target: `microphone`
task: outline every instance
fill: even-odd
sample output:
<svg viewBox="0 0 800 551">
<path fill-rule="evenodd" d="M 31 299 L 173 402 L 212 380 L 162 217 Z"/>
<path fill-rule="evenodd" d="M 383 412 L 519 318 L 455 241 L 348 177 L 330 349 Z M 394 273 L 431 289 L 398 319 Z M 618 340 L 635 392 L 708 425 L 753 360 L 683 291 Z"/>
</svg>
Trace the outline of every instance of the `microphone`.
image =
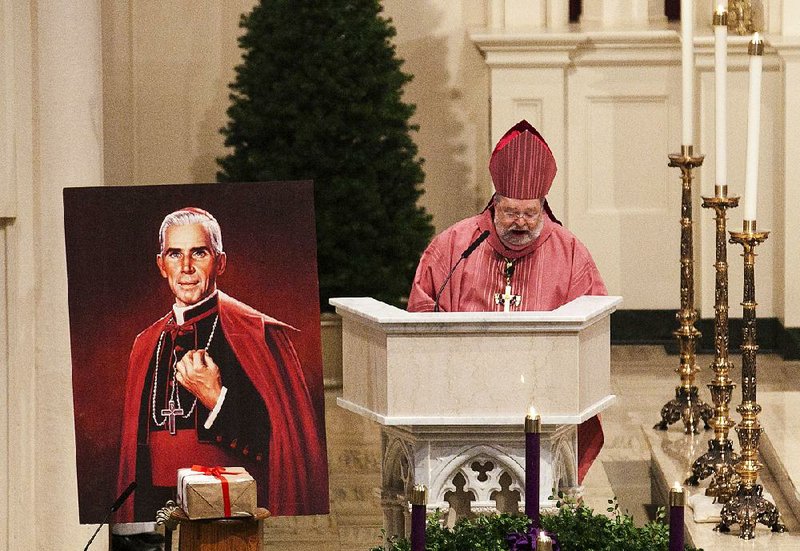
<svg viewBox="0 0 800 551">
<path fill-rule="evenodd" d="M 126 488 L 115 501 L 112 505 L 110 509 L 85 546 L 84 551 L 87 551 L 89 547 L 103 525 L 106 524 L 111 515 L 119 509 L 129 497 L 137 487 L 137 483 L 134 479 Z"/>
<path fill-rule="evenodd" d="M 434 302 L 434 312 L 439 312 L 439 300 L 446 286 L 460 262 L 467 258 L 480 244 L 488 238 L 491 233 L 490 230 L 485 230 L 462 252 L 460 258 L 451 269 L 436 295 Z"/>
</svg>

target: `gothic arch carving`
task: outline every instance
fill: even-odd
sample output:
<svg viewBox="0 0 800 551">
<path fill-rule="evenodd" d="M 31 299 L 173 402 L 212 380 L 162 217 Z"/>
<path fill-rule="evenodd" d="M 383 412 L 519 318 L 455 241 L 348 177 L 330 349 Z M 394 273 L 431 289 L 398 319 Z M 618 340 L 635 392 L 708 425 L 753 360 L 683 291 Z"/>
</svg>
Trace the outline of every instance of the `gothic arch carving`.
<svg viewBox="0 0 800 551">
<path fill-rule="evenodd" d="M 487 445 L 474 445 L 461 448 L 431 474 L 431 497 L 438 502 L 444 502 L 446 493 L 457 491 L 454 480 L 459 473 L 467 480 L 461 491 L 472 493 L 478 503 L 488 503 L 491 499 L 492 494 L 503 490 L 499 479 L 505 471 L 510 477 L 511 483 L 508 489 L 520 491 L 524 475 L 524 467 L 508 456 L 508 452 L 498 447 Z"/>
</svg>

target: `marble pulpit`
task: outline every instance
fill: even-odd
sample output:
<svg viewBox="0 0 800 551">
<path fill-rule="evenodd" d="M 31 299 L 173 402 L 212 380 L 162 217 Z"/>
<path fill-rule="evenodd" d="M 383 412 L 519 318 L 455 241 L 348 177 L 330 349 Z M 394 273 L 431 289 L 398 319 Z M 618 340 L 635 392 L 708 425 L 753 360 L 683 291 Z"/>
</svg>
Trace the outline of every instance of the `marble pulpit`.
<svg viewBox="0 0 800 551">
<path fill-rule="evenodd" d="M 610 383 L 610 315 L 623 300 L 619 297 L 585 296 L 550 312 L 410 313 L 370 298 L 337 298 L 330 301 L 342 318 L 343 392 L 337 404 L 382 425 L 382 501 L 387 535 L 404 535 L 408 526 L 408 497 L 413 484 L 424 484 L 429 488 L 428 510 L 441 509 L 451 519 L 477 512 L 524 510 L 524 417 L 532 405 L 542 416 L 542 433 L 540 506 L 552 505 L 553 489 L 580 496 L 577 478 L 577 425 L 606 409 L 614 400 Z"/>
</svg>

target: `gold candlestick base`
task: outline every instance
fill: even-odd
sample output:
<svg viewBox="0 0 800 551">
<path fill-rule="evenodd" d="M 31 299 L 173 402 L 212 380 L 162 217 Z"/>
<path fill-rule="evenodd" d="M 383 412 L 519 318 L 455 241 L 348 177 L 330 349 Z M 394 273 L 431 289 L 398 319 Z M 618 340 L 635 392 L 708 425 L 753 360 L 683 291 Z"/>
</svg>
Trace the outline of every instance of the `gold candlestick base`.
<svg viewBox="0 0 800 551">
<path fill-rule="evenodd" d="M 708 451 L 693 462 L 691 469 L 692 473 L 685 481 L 685 485 L 697 486 L 702 479 L 715 475 L 706 491 L 705 495 L 717 498 L 715 502 L 725 503 L 732 494 L 736 487 L 735 472 L 733 477 L 728 470 L 722 478 L 717 473 L 725 467 L 732 468 L 739 459 L 739 455 L 733 451 L 733 442 L 726 438 L 722 440 L 712 439 L 708 440 Z"/>
<path fill-rule="evenodd" d="M 692 475 L 686 479 L 685 484 L 696 486 L 702 479 L 715 475 L 706 491 L 706 495 L 715 497 L 716 502 L 725 503 L 734 493 L 738 480 L 733 467 L 739 461 L 739 455 L 733 451 L 733 443 L 728 437 L 730 429 L 736 425 L 730 418 L 729 407 L 731 396 L 735 385 L 728 376 L 733 364 L 728 360 L 729 338 L 728 295 L 728 277 L 726 215 L 727 209 L 738 207 L 739 196 L 727 197 L 727 185 L 719 184 L 715 187 L 716 194 L 712 197 L 703 197 L 703 208 L 714 209 L 716 230 L 715 333 L 715 357 L 710 367 L 716 376 L 708 386 L 714 405 L 714 415 L 710 422 L 716 436 L 708 442 L 708 451 L 692 463 Z"/>
<path fill-rule="evenodd" d="M 724 533 L 730 532 L 730 525 L 739 524 L 740 528 L 740 538 L 746 540 L 753 539 L 756 524 L 760 523 L 770 528 L 772 532 L 781 533 L 785 532 L 785 527 L 781 521 L 780 514 L 775 506 L 762 496 L 763 488 L 759 483 L 748 487 L 740 484 L 735 493 L 723 507 L 721 515 L 721 523 L 714 529 Z"/>
<path fill-rule="evenodd" d="M 700 434 L 697 426 L 702 419 L 705 430 L 710 429 L 709 421 L 713 415 L 713 408 L 698 398 L 698 386 L 679 386 L 675 388 L 675 398 L 666 403 L 662 408 L 660 413 L 662 420 L 654 425 L 653 429 L 662 430 L 667 430 L 668 426 L 680 420 L 684 422 L 684 433 L 689 434 Z"/>
<path fill-rule="evenodd" d="M 699 370 L 695 360 L 696 341 L 701 337 L 701 333 L 694 327 L 698 314 L 694 308 L 694 265 L 692 223 L 692 191 L 693 169 L 702 165 L 704 155 L 694 155 L 692 145 L 682 145 L 680 154 L 669 154 L 669 167 L 680 167 L 682 179 L 681 225 L 680 259 L 681 269 L 680 287 L 681 307 L 676 316 L 680 326 L 674 333 L 680 348 L 680 367 L 676 370 L 680 377 L 680 386 L 676 387 L 675 398 L 664 405 L 661 410 L 661 421 L 653 427 L 659 430 L 667 430 L 668 426 L 682 418 L 684 425 L 684 432 L 688 434 L 698 433 L 697 425 L 701 419 L 706 429 L 710 428 L 709 420 L 713 415 L 713 409 L 699 399 L 698 390 L 694 383 L 695 375 Z"/>
<path fill-rule="evenodd" d="M 769 232 L 757 231 L 755 221 L 745 220 L 743 232 L 730 232 L 730 242 L 742 245 L 744 261 L 743 321 L 742 364 L 742 403 L 736 408 L 742 418 L 736 429 L 741 449 L 741 456 L 735 467 L 739 480 L 736 490 L 721 512 L 721 520 L 716 529 L 726 533 L 734 523 L 740 526 L 739 537 L 746 540 L 754 538 L 755 524 L 760 523 L 770 528 L 774 532 L 784 532 L 785 528 L 775 505 L 762 496 L 763 488 L 757 481 L 761 464 L 759 460 L 759 439 L 763 431 L 757 419 L 762 407 L 757 402 L 757 367 L 756 358 L 758 347 L 756 336 L 755 265 L 755 247 L 767 239 Z"/>
</svg>

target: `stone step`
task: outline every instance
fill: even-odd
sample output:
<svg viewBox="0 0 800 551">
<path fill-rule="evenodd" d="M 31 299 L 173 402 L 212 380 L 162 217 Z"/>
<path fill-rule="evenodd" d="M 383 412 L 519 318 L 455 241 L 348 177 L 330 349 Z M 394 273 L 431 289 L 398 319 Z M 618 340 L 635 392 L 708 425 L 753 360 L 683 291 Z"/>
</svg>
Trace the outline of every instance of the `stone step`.
<svg viewBox="0 0 800 551">
<path fill-rule="evenodd" d="M 763 408 L 758 420 L 764 429 L 760 442 L 760 459 L 766 465 L 781 488 L 788 507 L 792 510 L 795 517 L 800 518 L 800 495 L 797 490 L 800 485 L 800 391 L 785 391 L 781 392 L 759 392 L 758 401 Z"/>
<path fill-rule="evenodd" d="M 769 528 L 760 525 L 756 526 L 755 539 L 746 541 L 739 538 L 739 526 L 733 526 L 731 532 L 726 534 L 715 531 L 713 522 L 696 523 L 691 510 L 687 505 L 685 512 L 686 542 L 706 551 L 723 550 L 762 550 L 779 551 L 800 549 L 800 528 L 794 508 L 788 505 L 793 496 L 787 496 L 786 485 L 778 481 L 768 467 L 761 470 L 760 482 L 774 498 L 787 529 L 785 533 L 772 533 Z M 641 429 L 651 451 L 651 480 L 652 504 L 667 506 L 669 489 L 677 482 L 682 483 L 690 475 L 692 463 L 708 449 L 708 440 L 714 434 L 709 431 L 693 436 L 683 434 L 681 422 L 664 431 L 656 431 L 649 425 L 642 425 Z M 703 494 L 708 484 L 708 478 L 698 487 L 684 486 L 688 498 L 696 494 Z M 792 487 L 790 493 L 797 495 Z"/>
</svg>

